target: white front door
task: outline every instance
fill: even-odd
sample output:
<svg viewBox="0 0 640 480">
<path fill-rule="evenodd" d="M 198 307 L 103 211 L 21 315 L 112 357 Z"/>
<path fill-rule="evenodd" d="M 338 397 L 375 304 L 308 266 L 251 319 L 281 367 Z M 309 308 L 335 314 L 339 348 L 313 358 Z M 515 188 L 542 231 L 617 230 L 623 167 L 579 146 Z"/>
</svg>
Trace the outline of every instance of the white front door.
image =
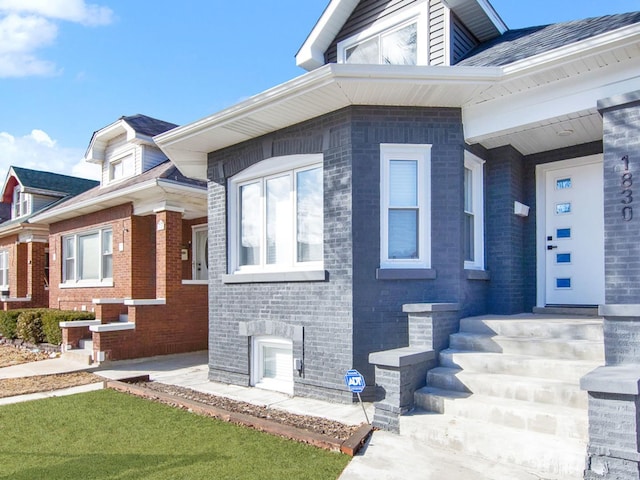
<svg viewBox="0 0 640 480">
<path fill-rule="evenodd" d="M 598 305 L 604 303 L 604 251 L 603 206 L 603 168 L 601 156 L 594 156 L 583 159 L 542 165 L 538 167 L 538 182 L 544 182 L 543 188 L 544 196 L 542 218 L 537 219 L 544 227 L 538 236 L 539 267 L 543 268 L 544 298 L 543 305 L 538 301 L 539 306 L 549 305 Z"/>
<path fill-rule="evenodd" d="M 192 278 L 195 280 L 208 280 L 208 232 L 206 226 L 200 226 L 198 227 L 194 227 L 193 232 L 193 274 Z"/>
</svg>

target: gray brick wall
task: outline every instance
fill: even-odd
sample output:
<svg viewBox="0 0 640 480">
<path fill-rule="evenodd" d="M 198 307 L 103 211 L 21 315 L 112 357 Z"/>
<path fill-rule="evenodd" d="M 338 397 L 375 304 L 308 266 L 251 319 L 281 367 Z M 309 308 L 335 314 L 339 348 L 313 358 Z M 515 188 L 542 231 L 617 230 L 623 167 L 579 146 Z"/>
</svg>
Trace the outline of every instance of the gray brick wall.
<svg viewBox="0 0 640 480">
<path fill-rule="evenodd" d="M 361 371 L 371 386 L 375 383 L 373 366 L 368 363 L 369 353 L 408 345 L 407 317 L 401 311 L 404 303 L 464 302 L 461 307 L 464 312 L 484 313 L 482 289 L 467 288 L 469 282 L 464 274 L 461 239 L 462 225 L 463 134 L 460 110 L 440 108 L 351 107 L 252 141 L 209 154 L 209 205 L 210 251 L 210 379 L 245 384 L 249 382 L 249 340 L 238 333 L 240 322 L 274 320 L 304 328 L 304 341 L 301 350 L 304 363 L 303 373 L 295 382 L 295 394 L 350 402 L 353 396 L 344 388 L 343 377 L 345 370 L 353 367 Z M 324 241 L 324 260 L 329 279 L 324 282 L 261 284 L 224 284 L 221 280 L 227 269 L 226 224 L 226 179 L 255 163 L 275 155 L 324 153 Z M 432 267 L 438 272 L 434 280 L 376 280 L 380 243 L 380 143 L 432 144 Z M 447 330 L 457 330 L 458 315 L 454 317 Z M 373 398 L 374 388 L 365 390 L 364 398 Z"/>
<path fill-rule="evenodd" d="M 510 145 L 491 150 L 485 166 L 486 187 L 486 237 L 487 267 L 491 274 L 488 298 L 488 310 L 493 313 L 508 314 L 523 312 L 525 307 L 524 289 L 525 285 L 524 268 L 524 241 L 525 225 L 530 219 L 515 216 L 513 212 L 514 201 L 524 202 L 525 194 L 524 171 L 524 161 L 522 155 Z"/>
</svg>

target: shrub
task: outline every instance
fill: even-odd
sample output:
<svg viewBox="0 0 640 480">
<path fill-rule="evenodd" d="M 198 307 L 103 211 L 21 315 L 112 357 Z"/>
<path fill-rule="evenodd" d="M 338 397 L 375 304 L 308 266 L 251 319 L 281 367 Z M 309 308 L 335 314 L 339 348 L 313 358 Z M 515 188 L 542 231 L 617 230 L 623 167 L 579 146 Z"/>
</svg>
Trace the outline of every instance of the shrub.
<svg viewBox="0 0 640 480">
<path fill-rule="evenodd" d="M 84 311 L 68 311 L 51 309 L 43 310 L 42 317 L 42 328 L 44 336 L 46 342 L 51 344 L 60 345 L 62 341 L 62 332 L 59 323 L 64 321 L 95 320 L 95 313 Z"/>
<path fill-rule="evenodd" d="M 25 310 L 20 313 L 17 320 L 17 327 L 16 329 L 18 338 L 31 343 L 40 343 L 44 341 L 44 335 L 42 327 L 42 310 L 36 309 L 31 310 Z"/>
<path fill-rule="evenodd" d="M 0 311 L 0 334 L 5 338 L 9 339 L 13 339 L 17 338 L 17 320 L 19 315 L 22 310 L 10 310 L 6 311 Z"/>
</svg>

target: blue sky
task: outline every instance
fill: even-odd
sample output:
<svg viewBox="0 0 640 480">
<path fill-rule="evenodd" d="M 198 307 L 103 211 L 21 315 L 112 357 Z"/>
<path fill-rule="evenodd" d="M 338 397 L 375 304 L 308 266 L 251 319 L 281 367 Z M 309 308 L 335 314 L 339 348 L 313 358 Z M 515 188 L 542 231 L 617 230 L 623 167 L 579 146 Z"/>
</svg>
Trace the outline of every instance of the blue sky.
<svg viewBox="0 0 640 480">
<path fill-rule="evenodd" d="M 189 123 L 304 73 L 295 64 L 294 56 L 326 6 L 329 0 L 287 0 L 236 2 L 217 0 L 55 0 L 0 0 L 0 176 L 3 180 L 9 164 L 95 178 L 96 165 L 83 165 L 80 161 L 94 131 L 111 123 L 121 116 L 142 113 L 179 124 Z M 640 0 L 492 0 L 492 4 L 511 29 L 609 14 L 640 10 Z"/>
</svg>

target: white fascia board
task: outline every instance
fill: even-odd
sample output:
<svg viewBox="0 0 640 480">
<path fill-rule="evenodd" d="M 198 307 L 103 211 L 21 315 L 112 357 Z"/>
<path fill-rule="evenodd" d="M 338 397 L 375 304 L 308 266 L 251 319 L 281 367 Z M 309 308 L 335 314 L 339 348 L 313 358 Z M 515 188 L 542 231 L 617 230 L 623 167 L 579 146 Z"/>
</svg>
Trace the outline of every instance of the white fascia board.
<svg viewBox="0 0 640 480">
<path fill-rule="evenodd" d="M 316 69 L 325 64 L 324 53 L 358 4 L 360 0 L 332 0 L 328 5 L 306 40 L 296 54 L 296 65 L 308 71 Z"/>
<path fill-rule="evenodd" d="M 85 154 L 84 160 L 91 163 L 96 163 L 101 164 L 104 160 L 104 155 L 106 146 L 110 140 L 124 133 L 127 135 L 127 140 L 130 140 L 135 137 L 136 133 L 124 120 L 120 119 L 115 122 L 95 132 L 92 137 L 88 148 Z"/>
<path fill-rule="evenodd" d="M 206 136 L 221 136 L 224 126 L 243 118 L 248 118 L 257 113 L 275 106 L 284 101 L 290 101 L 325 88 L 333 88 L 335 104 L 339 108 L 355 104 L 342 87 L 346 82 L 358 82 L 364 86 L 384 81 L 392 88 L 393 83 L 407 83 L 445 85 L 450 85 L 454 96 L 456 85 L 463 84 L 489 85 L 500 79 L 502 69 L 495 67 L 392 66 L 378 65 L 329 64 L 263 92 L 227 109 L 192 123 L 174 129 L 154 137 L 155 143 L 181 171 L 185 176 L 206 180 L 207 154 L 215 149 L 207 144 Z M 243 139 L 233 142 L 229 142 L 229 146 L 249 138 Z"/>
<path fill-rule="evenodd" d="M 486 0 L 476 0 L 479 5 L 482 9 L 486 15 L 492 22 L 501 35 L 509 29 L 505 23 L 490 3 Z"/>
<path fill-rule="evenodd" d="M 496 132 L 516 131 L 527 125 L 570 114 L 596 108 L 598 100 L 631 91 L 640 90 L 640 73 L 632 61 L 623 68 L 613 66 L 590 75 L 584 74 L 578 78 L 570 78 L 531 90 L 524 91 L 498 99 L 474 105 L 463 107 L 463 120 L 466 140 L 471 143 L 477 143 L 488 137 L 494 136 Z"/>
</svg>

